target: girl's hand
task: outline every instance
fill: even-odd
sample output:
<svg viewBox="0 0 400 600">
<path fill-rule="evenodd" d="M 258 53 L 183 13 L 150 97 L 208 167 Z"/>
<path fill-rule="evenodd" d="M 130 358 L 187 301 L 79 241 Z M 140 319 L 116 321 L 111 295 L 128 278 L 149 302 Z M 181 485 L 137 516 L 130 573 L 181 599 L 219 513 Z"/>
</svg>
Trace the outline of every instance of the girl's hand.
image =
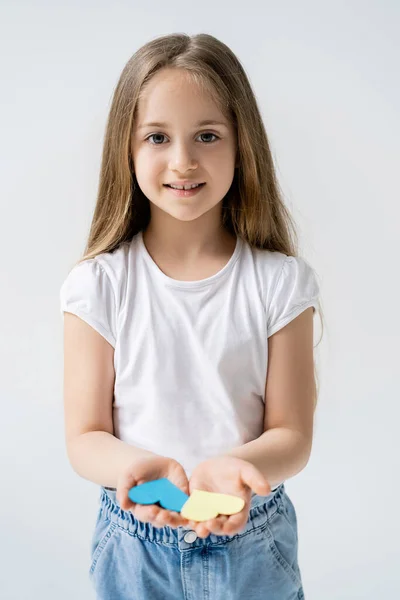
<svg viewBox="0 0 400 600">
<path fill-rule="evenodd" d="M 230 516 L 219 515 L 218 517 L 205 522 L 189 521 L 189 526 L 202 538 L 206 537 L 211 533 L 218 535 L 233 535 L 243 530 L 248 520 L 252 489 L 256 494 L 267 495 L 271 492 L 271 486 L 259 470 L 247 461 L 238 458 L 227 456 L 221 456 L 204 461 L 195 468 L 189 482 L 190 493 L 196 489 L 239 496 L 245 500 L 245 505 L 241 512 Z"/>
<path fill-rule="evenodd" d="M 155 527 L 161 527 L 168 526 L 174 528 L 188 525 L 188 520 L 183 518 L 178 512 L 166 510 L 158 505 L 142 505 L 132 502 L 128 496 L 128 491 L 133 487 L 142 483 L 162 478 L 168 479 L 185 493 L 189 496 L 189 484 L 186 473 L 180 463 L 170 458 L 157 455 L 149 455 L 135 460 L 125 471 L 120 474 L 117 484 L 117 488 L 116 497 L 122 509 L 131 511 L 138 520 L 152 524 Z"/>
</svg>

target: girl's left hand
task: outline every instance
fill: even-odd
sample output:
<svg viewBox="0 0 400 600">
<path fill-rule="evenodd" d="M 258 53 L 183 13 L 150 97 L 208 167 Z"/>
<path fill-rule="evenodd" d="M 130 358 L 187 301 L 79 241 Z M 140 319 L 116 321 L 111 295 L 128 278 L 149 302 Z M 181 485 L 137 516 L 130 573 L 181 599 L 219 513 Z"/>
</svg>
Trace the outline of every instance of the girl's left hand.
<svg viewBox="0 0 400 600">
<path fill-rule="evenodd" d="M 222 515 L 205 522 L 190 521 L 188 526 L 195 531 L 199 537 L 204 538 L 211 533 L 218 535 L 233 535 L 243 530 L 248 520 L 252 490 L 259 495 L 268 495 L 271 491 L 271 486 L 258 469 L 249 462 L 235 457 L 227 456 L 220 456 L 203 461 L 195 468 L 189 481 L 190 493 L 195 489 L 238 496 L 244 499 L 245 505 L 241 512 L 230 516 Z"/>
</svg>

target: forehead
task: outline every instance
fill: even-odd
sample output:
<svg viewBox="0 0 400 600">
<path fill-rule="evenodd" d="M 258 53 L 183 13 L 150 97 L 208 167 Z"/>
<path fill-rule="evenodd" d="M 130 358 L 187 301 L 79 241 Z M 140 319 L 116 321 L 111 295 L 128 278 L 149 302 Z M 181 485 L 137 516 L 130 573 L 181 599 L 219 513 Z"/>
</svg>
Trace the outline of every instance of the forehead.
<svg viewBox="0 0 400 600">
<path fill-rule="evenodd" d="M 149 121 L 160 121 L 169 123 L 182 122 L 193 123 L 203 119 L 212 119 L 228 123 L 228 121 L 222 112 L 218 102 L 209 91 L 194 81 L 190 75 L 182 69 L 162 69 L 155 74 L 142 91 L 137 108 L 137 128 Z"/>
</svg>

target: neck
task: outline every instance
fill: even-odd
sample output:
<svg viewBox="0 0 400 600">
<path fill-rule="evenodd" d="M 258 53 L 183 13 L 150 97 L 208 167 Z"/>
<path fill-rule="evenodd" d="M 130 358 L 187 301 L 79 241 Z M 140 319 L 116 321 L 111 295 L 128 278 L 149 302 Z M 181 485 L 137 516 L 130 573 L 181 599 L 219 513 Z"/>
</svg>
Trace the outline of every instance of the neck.
<svg viewBox="0 0 400 600">
<path fill-rule="evenodd" d="M 152 212 L 152 216 L 149 225 L 143 233 L 143 239 L 148 250 L 161 253 L 165 256 L 187 262 L 191 261 L 206 255 L 220 255 L 232 249 L 236 242 L 236 238 L 223 227 L 221 220 L 221 213 L 214 215 L 206 214 L 192 221 L 180 221 L 165 213 L 158 215 Z"/>
</svg>

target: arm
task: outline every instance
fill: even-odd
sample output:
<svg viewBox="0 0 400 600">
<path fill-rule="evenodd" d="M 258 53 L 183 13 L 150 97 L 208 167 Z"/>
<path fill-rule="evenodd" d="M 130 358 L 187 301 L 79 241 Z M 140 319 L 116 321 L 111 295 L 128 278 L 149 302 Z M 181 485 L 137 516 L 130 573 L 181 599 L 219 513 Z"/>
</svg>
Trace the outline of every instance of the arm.
<svg viewBox="0 0 400 600">
<path fill-rule="evenodd" d="M 268 343 L 269 356 L 265 396 L 264 433 L 258 438 L 225 454 L 243 459 L 251 463 L 260 470 L 272 487 L 300 472 L 308 462 L 312 447 L 314 404 L 316 392 L 314 373 L 313 346 L 313 309 L 311 306 L 288 324 L 269 338 Z"/>
<path fill-rule="evenodd" d="M 153 454 L 123 442 L 113 435 L 112 403 L 115 375 L 113 362 L 114 354 L 113 348 L 96 330 L 74 314 L 64 312 L 64 409 L 66 442 L 68 458 L 74 470 L 82 477 L 103 486 L 116 488 L 120 470 L 125 470 L 138 458 Z"/>
</svg>

